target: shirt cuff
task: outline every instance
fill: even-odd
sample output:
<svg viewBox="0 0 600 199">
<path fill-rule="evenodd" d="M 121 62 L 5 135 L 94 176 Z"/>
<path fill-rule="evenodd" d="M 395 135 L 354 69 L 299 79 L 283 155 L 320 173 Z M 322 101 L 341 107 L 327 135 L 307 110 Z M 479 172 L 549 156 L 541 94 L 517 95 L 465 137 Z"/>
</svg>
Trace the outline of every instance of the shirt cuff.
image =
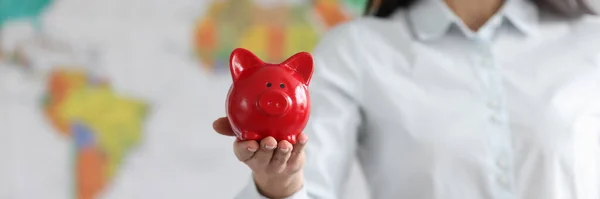
<svg viewBox="0 0 600 199">
<path fill-rule="evenodd" d="M 260 194 L 253 179 L 251 177 L 250 180 L 247 184 L 242 190 L 235 198 L 236 199 L 270 199 Z M 305 186 L 303 186 L 299 191 L 288 197 L 282 199 L 309 199 L 308 196 Z"/>
</svg>

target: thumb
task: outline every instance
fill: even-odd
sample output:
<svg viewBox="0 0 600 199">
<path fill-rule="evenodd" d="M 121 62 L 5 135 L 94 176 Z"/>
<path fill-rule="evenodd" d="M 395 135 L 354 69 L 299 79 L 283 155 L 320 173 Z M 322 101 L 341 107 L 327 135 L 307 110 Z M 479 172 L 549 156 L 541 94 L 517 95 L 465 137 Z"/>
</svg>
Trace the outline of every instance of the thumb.
<svg viewBox="0 0 600 199">
<path fill-rule="evenodd" d="M 213 122 L 213 128 L 217 133 L 228 136 L 235 136 L 234 132 L 233 131 L 227 118 L 225 117 L 221 117 L 223 118 L 219 118 Z"/>
</svg>

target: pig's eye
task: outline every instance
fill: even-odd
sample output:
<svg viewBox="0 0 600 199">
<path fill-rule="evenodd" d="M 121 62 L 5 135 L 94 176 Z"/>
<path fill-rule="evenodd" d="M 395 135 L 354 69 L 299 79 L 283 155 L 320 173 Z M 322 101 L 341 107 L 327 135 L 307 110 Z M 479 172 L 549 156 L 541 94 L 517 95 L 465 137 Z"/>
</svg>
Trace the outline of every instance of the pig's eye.
<svg viewBox="0 0 600 199">
<path fill-rule="evenodd" d="M 267 87 L 271 87 L 272 85 L 270 82 L 266 84 Z"/>
<path fill-rule="evenodd" d="M 280 85 L 280 88 L 285 88 L 285 86 L 282 82 Z"/>
</svg>

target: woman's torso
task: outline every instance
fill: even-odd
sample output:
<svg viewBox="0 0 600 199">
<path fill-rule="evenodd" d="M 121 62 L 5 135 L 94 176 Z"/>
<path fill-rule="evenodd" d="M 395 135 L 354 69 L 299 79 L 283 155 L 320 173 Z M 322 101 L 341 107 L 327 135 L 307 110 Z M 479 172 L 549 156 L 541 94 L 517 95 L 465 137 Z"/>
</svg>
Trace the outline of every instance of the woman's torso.
<svg viewBox="0 0 600 199">
<path fill-rule="evenodd" d="M 362 48 L 351 51 L 362 58 L 355 65 L 362 68 L 361 108 L 364 114 L 364 131 L 359 135 L 358 155 L 373 196 L 377 198 L 452 199 L 522 198 L 527 199 L 600 199 L 600 27 L 584 20 L 566 21 L 529 18 L 525 11 L 507 7 L 508 20 L 499 18 L 492 21 L 477 34 L 465 37 L 455 25 L 446 32 L 426 23 L 427 19 L 419 18 L 419 9 L 399 13 L 389 20 L 363 19 L 345 25 L 360 31 Z"/>
</svg>

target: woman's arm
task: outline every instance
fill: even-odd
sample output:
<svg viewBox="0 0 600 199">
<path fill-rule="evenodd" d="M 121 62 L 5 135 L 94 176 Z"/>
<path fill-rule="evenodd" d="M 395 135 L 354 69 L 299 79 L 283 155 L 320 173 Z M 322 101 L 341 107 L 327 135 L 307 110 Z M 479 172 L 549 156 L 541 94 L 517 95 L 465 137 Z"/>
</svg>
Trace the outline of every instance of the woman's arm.
<svg viewBox="0 0 600 199">
<path fill-rule="evenodd" d="M 342 198 L 342 190 L 346 183 L 355 153 L 359 126 L 361 125 L 360 103 L 362 94 L 362 83 L 361 74 L 356 53 L 351 53 L 360 47 L 355 44 L 356 39 L 351 24 L 344 24 L 329 31 L 321 40 L 313 52 L 315 63 L 315 71 L 310 85 L 311 111 L 310 119 L 304 133 L 308 136 L 308 142 L 305 147 L 306 163 L 303 169 L 303 185 L 300 190 L 288 198 L 299 199 L 311 199 L 315 198 L 324 199 Z M 267 198 L 259 194 L 257 184 L 252 180 L 244 190 L 236 197 L 242 199 L 254 198 L 259 199 Z"/>
</svg>

